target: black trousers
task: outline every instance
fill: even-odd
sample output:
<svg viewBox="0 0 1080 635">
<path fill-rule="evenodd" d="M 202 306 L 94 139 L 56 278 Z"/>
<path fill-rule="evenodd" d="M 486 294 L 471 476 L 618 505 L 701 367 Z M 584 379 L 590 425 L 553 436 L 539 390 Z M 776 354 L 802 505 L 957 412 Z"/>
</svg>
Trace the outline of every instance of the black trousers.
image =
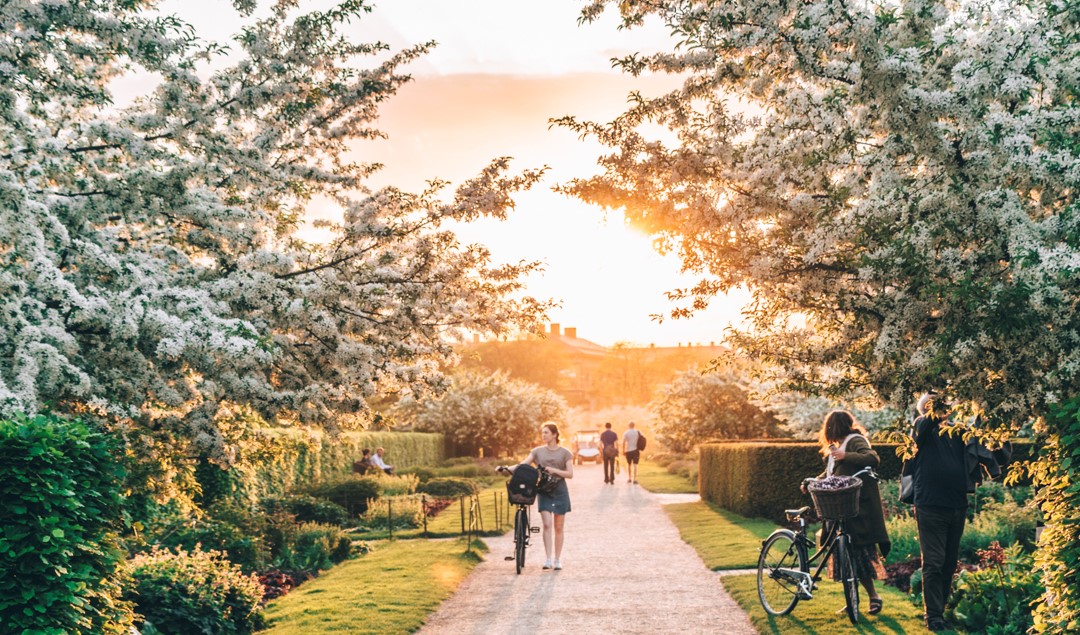
<svg viewBox="0 0 1080 635">
<path fill-rule="evenodd" d="M 604 465 L 604 474 L 605 482 L 614 482 L 615 476 L 615 463 L 618 458 L 607 458 L 606 455 L 603 459 Z"/>
<path fill-rule="evenodd" d="M 923 592 L 925 615 L 927 621 L 943 618 L 944 609 L 951 589 L 952 580 L 956 570 L 960 543 L 966 520 L 966 509 L 923 506 L 914 508 L 918 529 L 922 560 Z"/>
</svg>

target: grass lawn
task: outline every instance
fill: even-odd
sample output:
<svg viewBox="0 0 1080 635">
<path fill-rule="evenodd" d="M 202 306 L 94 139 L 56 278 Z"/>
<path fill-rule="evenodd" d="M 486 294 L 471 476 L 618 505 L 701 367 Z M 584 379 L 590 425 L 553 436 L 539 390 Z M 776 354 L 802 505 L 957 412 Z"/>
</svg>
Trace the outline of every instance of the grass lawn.
<svg viewBox="0 0 1080 635">
<path fill-rule="evenodd" d="M 650 461 L 646 460 L 640 463 L 638 467 L 638 480 L 641 485 L 650 491 L 656 493 L 698 493 L 698 487 L 696 482 L 692 482 L 681 476 L 669 473 L 666 468 Z M 625 473 L 621 473 L 616 477 L 625 480 Z M 625 472 L 625 460 L 621 467 Z"/>
<path fill-rule="evenodd" d="M 466 554 L 464 540 L 414 540 L 375 543 L 373 551 L 356 559 L 345 561 L 286 595 L 271 602 L 265 610 L 271 629 L 260 632 L 269 635 L 305 635 L 316 633 L 380 634 L 415 632 L 430 613 L 454 591 L 480 560 L 476 552 L 486 547 L 477 540 L 471 554 Z"/>
<path fill-rule="evenodd" d="M 894 588 L 878 583 L 878 589 L 884 601 L 884 610 L 876 616 L 861 615 L 859 625 L 852 625 L 845 614 L 835 612 L 844 606 L 841 584 L 828 580 L 821 582 L 813 600 L 799 602 L 790 615 L 778 617 L 768 615 L 760 605 L 757 595 L 756 575 L 735 575 L 722 578 L 723 585 L 750 617 L 756 629 L 762 634 L 805 635 L 815 634 L 828 635 L 835 633 L 910 634 L 928 634 L 922 620 L 922 610 L 911 603 L 906 595 Z M 864 611 L 868 606 L 865 591 L 860 588 L 860 608 Z"/>
<path fill-rule="evenodd" d="M 713 570 L 749 568 L 756 568 L 761 543 L 777 526 L 770 521 L 761 519 L 747 519 L 705 502 L 666 504 L 664 509 L 677 527 L 683 540 L 694 548 L 708 567 Z"/>
</svg>

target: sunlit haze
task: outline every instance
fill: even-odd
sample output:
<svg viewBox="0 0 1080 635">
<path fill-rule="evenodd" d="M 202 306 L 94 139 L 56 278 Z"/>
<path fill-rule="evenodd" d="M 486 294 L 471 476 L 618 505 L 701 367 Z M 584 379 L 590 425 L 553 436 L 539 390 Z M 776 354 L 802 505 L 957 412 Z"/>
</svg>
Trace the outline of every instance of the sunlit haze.
<svg viewBox="0 0 1080 635">
<path fill-rule="evenodd" d="M 607 346 L 619 341 L 670 346 L 719 341 L 745 298 L 718 299 L 711 308 L 689 320 L 665 320 L 661 325 L 649 317 L 672 309 L 663 292 L 695 282 L 693 277 L 680 275 L 677 257 L 661 257 L 652 249 L 650 238 L 625 226 L 620 214 L 611 215 L 551 191 L 553 184 L 594 173 L 601 146 L 577 139 L 570 131 L 549 127 L 548 119 L 568 114 L 606 121 L 622 112 L 632 89 L 654 96 L 675 84 L 669 77 L 630 78 L 610 69 L 610 58 L 636 50 L 671 48 L 665 30 L 657 25 L 641 31 L 618 31 L 614 14 L 597 24 L 577 25 L 577 17 L 584 0 L 546 0 L 542 3 L 513 0 L 383 0 L 355 26 L 358 37 L 387 42 L 395 50 L 432 39 L 439 43 L 435 50 L 406 69 L 415 79 L 382 107 L 378 125 L 388 139 L 357 144 L 357 158 L 387 165 L 371 182 L 416 191 L 436 177 L 456 184 L 477 174 L 493 157 L 510 156 L 513 170 L 550 166 L 545 181 L 517 197 L 517 209 L 506 222 L 486 221 L 456 228 L 463 241 L 487 244 L 497 262 L 542 260 L 546 271 L 527 280 L 530 295 L 560 300 L 563 305 L 552 312 L 550 321 L 577 328 L 579 336 Z M 241 22 L 218 2 L 166 1 L 161 10 L 181 14 L 207 39 L 226 39 Z M 302 3 L 305 8 L 327 6 L 321 3 Z"/>
</svg>

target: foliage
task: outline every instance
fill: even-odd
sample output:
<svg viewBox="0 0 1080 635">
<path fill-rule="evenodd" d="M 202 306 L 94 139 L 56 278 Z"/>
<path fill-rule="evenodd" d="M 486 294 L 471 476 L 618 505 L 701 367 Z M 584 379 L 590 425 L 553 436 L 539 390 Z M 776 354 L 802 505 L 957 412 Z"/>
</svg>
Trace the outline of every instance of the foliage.
<svg viewBox="0 0 1080 635">
<path fill-rule="evenodd" d="M 624 210 L 629 223 L 655 236 L 660 250 L 677 252 L 685 268 L 702 276 L 698 285 L 673 291 L 675 317 L 686 315 L 726 291 L 744 287 L 751 295 L 744 324 L 727 341 L 739 350 L 778 367 L 788 389 L 841 398 L 867 387 L 902 412 L 928 386 L 948 387 L 960 402 L 973 402 L 992 422 L 1022 422 L 1078 389 L 1075 342 L 1080 335 L 1080 303 L 1076 303 L 1080 264 L 1079 148 L 1075 113 L 1080 54 L 1075 45 L 1077 15 L 1072 1 L 868 3 L 737 0 L 719 3 L 592 1 L 583 17 L 594 20 L 608 5 L 619 11 L 627 28 L 655 19 L 666 25 L 678 49 L 626 56 L 615 63 L 628 74 L 647 72 L 678 74 L 682 87 L 654 99 L 634 96 L 627 111 L 609 124 L 562 118 L 559 123 L 612 149 L 599 160 L 602 173 L 568 183 L 561 189 L 588 202 Z M 671 129 L 675 144 L 646 137 L 647 122 Z"/>
<path fill-rule="evenodd" d="M 351 540 L 340 526 L 316 523 L 285 524 L 274 560 L 274 567 L 284 570 L 316 573 L 350 557 L 351 553 Z"/>
<path fill-rule="evenodd" d="M 918 535 L 918 528 L 914 516 L 907 515 L 905 516 L 894 516 L 886 519 L 886 530 L 891 542 L 891 548 L 885 563 L 896 563 L 908 561 L 921 556 L 921 550 Z"/>
<path fill-rule="evenodd" d="M 270 549 L 263 532 L 241 527 L 226 521 L 209 517 L 194 519 L 179 519 L 173 524 L 164 528 L 154 541 L 155 546 L 178 549 L 189 551 L 204 550 L 224 553 L 230 562 L 239 566 L 244 573 L 251 573 L 266 568 L 271 558 Z"/>
<path fill-rule="evenodd" d="M 384 473 L 376 473 L 373 477 L 378 484 L 380 496 L 386 496 L 407 495 L 416 492 L 419 484 L 419 477 L 412 474 L 389 475 Z"/>
<path fill-rule="evenodd" d="M 656 429 L 662 442 L 676 452 L 687 452 L 703 441 L 715 439 L 741 439 L 785 436 L 778 419 L 771 413 L 760 408 L 750 400 L 749 387 L 740 375 L 732 371 L 718 371 L 706 373 L 687 371 L 677 376 L 673 383 L 659 389 L 657 397 L 651 405 L 656 417 Z"/>
<path fill-rule="evenodd" d="M 422 525 L 424 512 L 421 495 L 405 495 L 403 496 L 393 496 L 381 498 L 378 502 L 369 506 L 362 519 L 364 526 L 374 529 L 389 529 L 392 523 L 393 530 L 418 528 Z"/>
<path fill-rule="evenodd" d="M 280 498 L 269 498 L 264 500 L 261 505 L 267 513 L 272 514 L 283 512 L 290 514 L 299 522 L 310 522 L 342 526 L 349 522 L 349 513 L 344 507 L 330 501 L 306 495 L 293 495 Z"/>
<path fill-rule="evenodd" d="M 508 175 L 509 159 L 497 159 L 456 189 L 435 178 L 423 192 L 367 188 L 367 178 L 381 166 L 357 159 L 361 141 L 379 138 L 377 108 L 411 78 L 400 69 L 430 50 L 431 42 L 392 52 L 386 44 L 357 42 L 347 36 L 371 9 L 364 1 L 345 0 L 318 11 L 301 12 L 292 0 L 277 0 L 259 20 L 250 19 L 255 2 L 236 1 L 247 22 L 228 47 L 197 38 L 192 28 L 175 17 L 148 11 L 154 1 L 95 0 L 80 2 L 6 4 L 0 20 L 0 175 L 0 316 L 0 415 L 54 409 L 100 415 L 130 434 L 131 450 L 151 464 L 186 456 L 205 456 L 228 466 L 236 454 L 219 427 L 221 411 L 240 403 L 266 418 L 335 425 L 345 419 L 369 421 L 372 398 L 403 392 L 422 393 L 445 386 L 439 367 L 457 358 L 451 345 L 470 331 L 497 335 L 532 326 L 549 304 L 522 295 L 522 277 L 538 268 L 538 263 L 497 264 L 483 245 L 461 243 L 451 229 L 454 223 L 506 218 L 516 193 L 538 182 L 542 169 Z M 112 95 L 121 84 L 142 94 Z"/>
<path fill-rule="evenodd" d="M 1010 499 L 1003 503 L 987 503 L 967 524 L 960 545 L 960 557 L 967 562 L 977 562 L 977 552 L 986 549 L 995 542 L 1005 545 L 1019 544 L 1022 548 L 1030 551 L 1034 549 L 1035 530 L 1038 518 L 1038 511 L 1034 504 L 1020 505 Z"/>
<path fill-rule="evenodd" d="M 904 415 L 892 408 L 870 408 L 857 401 L 837 401 L 818 396 L 806 396 L 795 393 L 769 394 L 764 402 L 775 416 L 783 422 L 785 429 L 797 438 L 807 440 L 816 440 L 826 416 L 833 410 L 842 409 L 851 412 L 855 419 L 872 435 L 877 431 L 892 428 Z"/>
<path fill-rule="evenodd" d="M 125 591 L 125 597 L 135 603 L 137 612 L 157 631 L 163 633 L 241 634 L 252 633 L 263 625 L 260 609 L 263 587 L 255 576 L 242 574 L 239 567 L 230 563 L 221 552 L 178 549 L 174 551 L 156 548 L 150 552 L 136 555 L 129 564 L 134 586 Z"/>
<path fill-rule="evenodd" d="M 485 455 L 500 456 L 507 451 L 516 451 L 527 446 L 538 438 L 538 429 L 541 423 L 551 420 L 562 421 L 566 408 L 565 400 L 549 390 L 518 380 L 511 379 L 505 372 L 488 373 L 476 370 L 461 370 L 453 375 L 451 386 L 441 397 L 419 401 L 405 400 L 402 406 L 403 416 L 413 421 L 416 429 L 443 433 L 461 452 L 476 455 L 481 448 L 486 449 Z"/>
<path fill-rule="evenodd" d="M 1046 420 L 1044 428 L 1038 431 L 1045 435 L 1045 442 L 1040 451 L 1038 459 L 1030 464 L 1030 472 L 1033 484 L 1037 489 L 1036 500 L 1046 524 L 1034 561 L 1041 571 L 1045 594 L 1035 610 L 1034 623 L 1037 632 L 1066 632 L 1075 629 L 1080 622 L 1080 596 L 1076 593 L 1080 585 L 1080 491 L 1077 459 L 1080 455 L 1080 397 L 1074 397 L 1059 405 Z"/>
<path fill-rule="evenodd" d="M 1033 624 L 1032 613 L 1034 604 L 1042 593 L 1038 570 L 1033 569 L 1033 557 L 1025 554 L 1018 544 L 1003 550 L 996 541 L 986 550 L 980 551 L 980 569 L 973 571 L 962 571 L 956 580 L 950 602 L 954 623 L 967 632 L 991 635 L 1025 635 Z"/>
<path fill-rule="evenodd" d="M 431 479 L 422 485 L 417 491 L 431 496 L 451 498 L 476 494 L 479 490 L 477 485 L 473 480 L 451 477 L 440 477 Z"/>
<path fill-rule="evenodd" d="M 306 492 L 313 496 L 326 499 L 346 509 L 351 516 L 363 513 L 370 501 L 379 497 L 379 482 L 376 478 L 356 475 L 351 475 L 340 479 L 317 484 L 307 488 Z"/>
<path fill-rule="evenodd" d="M 118 535 L 123 518 L 120 488 L 124 475 L 114 440 L 80 421 L 42 415 L 28 417 L 18 416 L 0 420 L 0 505 L 4 518 L 0 532 L 0 622 L 8 632 L 112 634 L 125 632 L 132 619 L 130 605 L 119 601 L 122 565 L 125 555 L 119 547 Z"/>
</svg>

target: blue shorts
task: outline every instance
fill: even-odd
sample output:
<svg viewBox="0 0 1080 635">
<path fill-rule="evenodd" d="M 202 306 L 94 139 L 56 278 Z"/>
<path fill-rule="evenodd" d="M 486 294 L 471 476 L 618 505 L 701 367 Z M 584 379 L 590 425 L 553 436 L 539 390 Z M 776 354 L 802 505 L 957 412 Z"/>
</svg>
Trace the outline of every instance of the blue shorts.
<svg viewBox="0 0 1080 635">
<path fill-rule="evenodd" d="M 558 515 L 564 515 L 571 511 L 571 503 L 567 484 L 565 480 L 560 479 L 555 491 L 551 494 L 546 494 L 542 492 L 538 492 L 538 507 L 541 512 L 548 511 Z"/>
</svg>

